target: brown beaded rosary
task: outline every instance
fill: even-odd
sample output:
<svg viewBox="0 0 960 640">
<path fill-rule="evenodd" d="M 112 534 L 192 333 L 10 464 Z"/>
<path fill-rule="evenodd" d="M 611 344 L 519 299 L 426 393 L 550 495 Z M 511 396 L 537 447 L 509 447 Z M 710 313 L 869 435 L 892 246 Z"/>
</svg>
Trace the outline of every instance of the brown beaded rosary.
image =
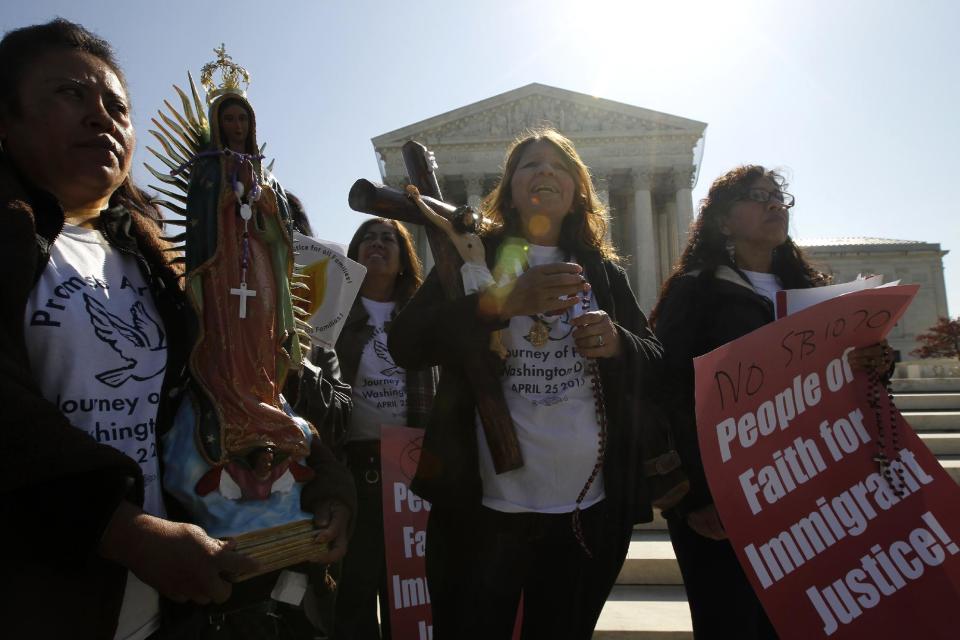
<svg viewBox="0 0 960 640">
<path fill-rule="evenodd" d="M 900 448 L 899 435 L 897 424 L 896 408 L 891 387 L 889 380 L 882 380 L 881 374 L 874 368 L 868 372 L 869 387 L 868 392 L 868 404 L 873 409 L 877 432 L 876 440 L 877 452 L 873 459 L 879 466 L 880 472 L 897 497 L 903 497 L 906 493 L 904 488 L 903 469 L 900 465 L 893 467 L 891 463 L 891 458 L 896 456 Z M 887 446 L 884 429 L 881 396 L 881 386 L 886 392 L 892 456 L 887 456 Z"/>
<path fill-rule="evenodd" d="M 593 358 L 587 358 L 587 373 L 590 377 L 599 429 L 597 459 L 589 476 L 578 495 L 575 508 L 572 514 L 572 526 L 575 538 L 588 557 L 594 557 L 586 542 L 581 525 L 581 505 L 586 496 L 602 469 L 607 443 L 608 424 L 605 406 L 603 389 L 597 360 Z M 507 355 L 497 330 L 491 337 L 491 349 L 497 353 L 502 361 Z M 590 294 L 586 293 L 581 303 L 581 310 L 585 312 L 589 311 L 591 302 Z M 531 328 L 531 333 L 524 337 L 535 346 L 539 347 L 538 341 Z M 550 338 L 548 328 L 543 344 Z M 536 324 L 539 320 L 532 316 Z"/>
<path fill-rule="evenodd" d="M 597 358 L 588 358 L 587 371 L 590 376 L 599 428 L 597 460 L 576 501 L 576 506 L 572 514 L 572 524 L 574 535 L 578 543 L 589 558 L 594 557 L 586 542 L 582 529 L 580 516 L 582 503 L 602 468 L 606 450 L 608 427 L 602 383 Z M 581 309 L 585 312 L 589 311 L 590 305 L 590 295 L 586 294 L 581 304 Z"/>
</svg>

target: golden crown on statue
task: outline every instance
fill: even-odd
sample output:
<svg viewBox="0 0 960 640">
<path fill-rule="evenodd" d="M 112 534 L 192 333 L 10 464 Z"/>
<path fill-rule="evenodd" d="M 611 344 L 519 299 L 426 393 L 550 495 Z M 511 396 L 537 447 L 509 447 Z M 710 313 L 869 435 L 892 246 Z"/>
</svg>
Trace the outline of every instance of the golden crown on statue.
<svg viewBox="0 0 960 640">
<path fill-rule="evenodd" d="M 250 74 L 246 69 L 233 61 L 230 55 L 226 53 L 225 46 L 222 42 L 219 48 L 214 49 L 217 59 L 204 65 L 201 69 L 200 81 L 206 90 L 208 104 L 212 103 L 218 97 L 225 94 L 235 94 L 245 97 L 247 88 L 250 82 Z M 214 73 L 219 69 L 223 80 L 219 86 L 214 83 Z M 243 82 L 243 88 L 239 85 Z"/>
</svg>

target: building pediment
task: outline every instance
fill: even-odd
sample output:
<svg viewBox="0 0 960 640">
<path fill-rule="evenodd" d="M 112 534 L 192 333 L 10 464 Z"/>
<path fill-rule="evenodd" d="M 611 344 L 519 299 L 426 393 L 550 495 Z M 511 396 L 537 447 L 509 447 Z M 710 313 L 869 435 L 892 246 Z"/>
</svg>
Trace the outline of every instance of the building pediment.
<svg viewBox="0 0 960 640">
<path fill-rule="evenodd" d="M 841 253 L 849 255 L 857 253 L 882 253 L 897 252 L 916 253 L 932 251 L 946 256 L 947 251 L 941 251 L 940 243 L 930 243 L 922 241 L 869 237 L 815 237 L 813 238 L 797 239 L 796 243 L 809 253 Z"/>
<path fill-rule="evenodd" d="M 534 83 L 410 125 L 374 138 L 374 146 L 379 149 L 396 147 L 413 138 L 429 146 L 450 145 L 494 145 L 502 150 L 504 141 L 510 141 L 525 129 L 549 125 L 575 140 L 641 138 L 653 136 L 688 137 L 696 141 L 703 135 L 706 124 L 692 120 L 545 85 Z"/>
</svg>

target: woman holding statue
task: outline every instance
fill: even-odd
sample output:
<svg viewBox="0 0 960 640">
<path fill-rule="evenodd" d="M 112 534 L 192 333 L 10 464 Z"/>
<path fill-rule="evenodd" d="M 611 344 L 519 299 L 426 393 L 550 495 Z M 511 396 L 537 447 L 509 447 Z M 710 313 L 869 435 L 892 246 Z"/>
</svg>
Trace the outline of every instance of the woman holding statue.
<svg viewBox="0 0 960 640">
<path fill-rule="evenodd" d="M 714 181 L 700 207 L 700 215 L 691 228 L 687 247 L 663 289 L 650 321 L 662 342 L 668 371 L 666 395 L 678 448 L 691 489 L 681 503 L 666 513 L 671 539 L 685 584 L 696 638 L 777 638 L 776 633 L 741 568 L 715 508 L 701 463 L 695 416 L 693 359 L 774 321 L 774 297 L 778 290 L 805 288 L 826 284 L 829 278 L 812 267 L 788 234 L 789 214 L 795 198 L 785 191 L 786 181 L 778 172 L 756 165 L 737 167 Z M 885 343 L 851 351 L 848 359 L 854 368 L 888 371 L 892 363 L 892 352 Z"/>
<path fill-rule="evenodd" d="M 256 570 L 256 564 L 197 526 L 169 519 L 161 490 L 158 439 L 170 416 L 159 401 L 183 384 L 183 367 L 189 347 L 186 328 L 189 311 L 158 224 L 130 175 L 135 139 L 128 88 L 110 45 L 79 25 L 61 19 L 8 32 L 0 42 L 0 205 L 5 223 L 0 242 L 3 271 L 0 294 L 4 302 L 0 334 L 0 466 L 2 545 L 7 551 L 3 573 L 11 588 L 2 607 L 5 638 L 144 638 L 158 630 L 161 595 L 182 602 L 224 602 L 231 594 L 229 575 Z"/>
<path fill-rule="evenodd" d="M 439 220 L 467 262 L 462 270 L 466 296 L 452 301 L 444 298 L 436 271 L 396 319 L 388 339 L 398 365 L 408 367 L 441 366 L 442 375 L 412 489 L 432 504 L 427 533 L 426 564 L 436 633 L 448 638 L 510 638 L 523 592 L 523 637 L 589 638 L 624 559 L 634 523 L 652 518 L 640 467 L 639 433 L 645 404 L 660 372 L 661 350 L 637 304 L 615 252 L 605 238 L 606 217 L 587 170 L 569 139 L 548 128 L 522 136 L 508 150 L 502 180 L 481 206 L 490 223 L 480 234 L 456 234 L 445 220 Z M 523 457 L 522 466 L 497 474 L 478 411 L 478 398 L 465 370 L 464 354 L 480 352 L 485 364 L 497 373 Z M 411 194 L 426 216 L 432 213 L 416 194 Z"/>
</svg>

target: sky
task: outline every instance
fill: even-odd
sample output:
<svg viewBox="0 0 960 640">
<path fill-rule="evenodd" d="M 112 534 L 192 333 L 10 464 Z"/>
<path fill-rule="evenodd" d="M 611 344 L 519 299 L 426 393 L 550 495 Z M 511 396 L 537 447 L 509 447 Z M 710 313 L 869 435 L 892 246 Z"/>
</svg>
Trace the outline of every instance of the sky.
<svg viewBox="0 0 960 640">
<path fill-rule="evenodd" d="M 960 205 L 955 198 L 956 149 L 960 148 L 959 3 L 951 0 L 766 0 L 589 0 L 506 0 L 389 2 L 385 0 L 249 1 L 33 0 L 2 3 L 0 31 L 61 17 L 81 23 L 112 43 L 128 79 L 138 136 L 135 175 L 143 185 L 153 182 L 141 167 L 152 141 L 150 119 L 191 70 L 196 78 L 220 42 L 253 76 L 248 95 L 256 110 L 259 142 L 265 142 L 280 182 L 303 199 L 318 237 L 346 243 L 363 217 L 347 208 L 347 193 L 355 178 L 379 179 L 373 137 L 504 92 L 536 82 L 708 123 L 695 203 L 704 196 L 711 180 L 740 163 L 757 163 L 784 169 L 798 204 L 792 211 L 791 233 L 795 238 L 867 236 L 939 243 L 943 251 L 948 300 L 954 316 L 960 308 Z"/>
</svg>

